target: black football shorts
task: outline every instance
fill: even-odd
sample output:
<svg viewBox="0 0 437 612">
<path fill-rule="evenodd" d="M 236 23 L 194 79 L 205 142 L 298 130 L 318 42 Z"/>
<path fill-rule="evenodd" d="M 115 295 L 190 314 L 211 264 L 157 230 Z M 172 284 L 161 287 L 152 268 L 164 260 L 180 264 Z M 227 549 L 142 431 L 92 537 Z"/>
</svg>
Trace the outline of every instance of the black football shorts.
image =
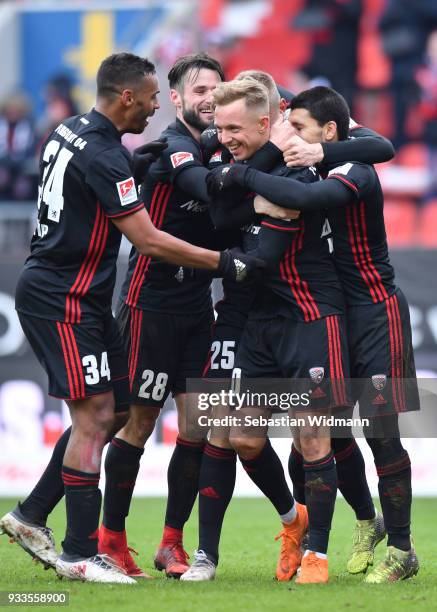
<svg viewBox="0 0 437 612">
<path fill-rule="evenodd" d="M 397 289 L 393 295 L 380 303 L 348 307 L 347 316 L 348 337 L 351 367 L 351 374 L 353 378 L 354 399 L 359 401 L 361 417 L 373 416 L 403 412 L 420 408 L 412 343 L 412 338 L 408 304 L 401 290 Z"/>
<path fill-rule="evenodd" d="M 349 365 L 344 317 L 339 315 L 332 315 L 315 321 L 307 322 L 299 321 L 281 316 L 277 316 L 270 319 L 250 319 L 246 324 L 237 353 L 233 378 L 240 378 L 242 388 L 244 379 L 292 379 L 291 388 L 300 393 L 309 393 L 310 401 L 307 407 L 313 409 L 330 409 L 346 407 L 352 405 L 346 380 L 349 376 Z"/>
<path fill-rule="evenodd" d="M 127 361 L 120 332 L 112 314 L 99 321 L 87 322 L 73 324 L 49 320 L 18 313 L 19 319 L 25 335 L 49 379 L 49 394 L 65 400 L 81 400 L 113 389 L 116 403 L 116 411 L 124 411 L 128 409 L 130 402 Z"/>
<path fill-rule="evenodd" d="M 169 314 L 143 310 L 122 304 L 116 316 L 117 323 L 122 334 L 126 351 L 128 355 L 129 379 L 133 404 L 151 407 L 162 407 L 170 392 L 174 395 L 186 392 L 186 380 L 190 378 L 201 378 L 211 345 L 211 329 L 213 321 L 212 309 L 200 314 Z"/>
</svg>

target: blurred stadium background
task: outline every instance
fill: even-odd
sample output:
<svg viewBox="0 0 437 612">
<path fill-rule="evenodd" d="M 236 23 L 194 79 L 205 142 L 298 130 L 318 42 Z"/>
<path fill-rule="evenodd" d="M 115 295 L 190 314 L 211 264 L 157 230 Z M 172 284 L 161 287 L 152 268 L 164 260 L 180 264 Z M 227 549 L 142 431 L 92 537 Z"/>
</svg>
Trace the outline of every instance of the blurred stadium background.
<svg viewBox="0 0 437 612">
<path fill-rule="evenodd" d="M 435 0 L 129 0 L 115 2 L 104 0 L 0 1 L 0 54 L 3 59 L 0 96 L 0 496 L 23 495 L 31 488 L 49 457 L 54 444 L 69 420 L 65 404 L 46 395 L 46 377 L 24 339 L 14 309 L 15 281 L 27 253 L 35 218 L 38 150 L 48 131 L 66 116 L 87 110 L 93 104 L 95 75 L 101 59 L 115 50 L 129 50 L 155 61 L 161 84 L 161 107 L 144 136 L 126 136 L 125 145 L 131 149 L 157 136 L 173 117 L 166 80 L 168 69 L 179 55 L 204 49 L 222 61 L 229 79 L 242 69 L 255 68 L 269 71 L 279 83 L 295 92 L 316 84 L 330 84 L 348 98 L 354 119 L 392 139 L 398 151 L 395 160 L 378 167 L 386 198 L 386 226 L 397 279 L 410 301 L 418 375 L 425 378 L 437 377 L 437 5 Z M 137 483 L 137 494 L 164 495 L 166 491 L 166 468 L 176 434 L 176 415 L 169 401 L 147 451 Z M 414 492 L 418 495 L 437 495 L 437 480 L 432 468 L 435 451 L 435 440 L 417 439 L 405 442 L 412 455 Z M 248 478 L 240 473 L 236 494 L 256 494 Z M 376 492 L 373 464 L 365 447 L 370 482 Z M 275 444 L 286 458 L 290 440 L 278 440 Z M 124 270 L 128 249 L 125 243 L 120 261 L 120 273 Z"/>
</svg>

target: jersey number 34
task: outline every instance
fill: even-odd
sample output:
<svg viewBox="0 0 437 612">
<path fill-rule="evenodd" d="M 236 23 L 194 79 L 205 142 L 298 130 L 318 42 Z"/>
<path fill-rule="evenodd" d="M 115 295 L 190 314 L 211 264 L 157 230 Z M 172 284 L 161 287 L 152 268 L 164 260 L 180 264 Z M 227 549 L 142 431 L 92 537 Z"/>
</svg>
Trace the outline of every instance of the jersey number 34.
<svg viewBox="0 0 437 612">
<path fill-rule="evenodd" d="M 38 208 L 39 210 L 42 202 L 48 206 L 47 219 L 59 223 L 61 211 L 63 210 L 64 205 L 63 188 L 64 176 L 66 168 L 70 160 L 74 153 L 63 147 L 59 152 L 60 143 L 55 140 L 50 140 L 44 151 L 43 160 L 46 164 L 43 174 L 41 184 L 39 185 L 38 200 Z"/>
</svg>

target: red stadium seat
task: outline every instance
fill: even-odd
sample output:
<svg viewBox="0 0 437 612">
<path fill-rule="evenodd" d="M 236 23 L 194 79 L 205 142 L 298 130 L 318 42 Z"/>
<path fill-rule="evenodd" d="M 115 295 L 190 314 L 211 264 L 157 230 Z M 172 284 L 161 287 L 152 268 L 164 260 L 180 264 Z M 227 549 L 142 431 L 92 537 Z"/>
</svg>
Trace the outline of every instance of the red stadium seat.
<svg viewBox="0 0 437 612">
<path fill-rule="evenodd" d="M 428 202 L 422 209 L 419 214 L 419 221 L 418 242 L 420 246 L 427 247 L 437 247 L 437 198 Z"/>
<path fill-rule="evenodd" d="M 416 205 L 412 200 L 404 199 L 394 199 L 386 198 L 384 208 L 384 216 L 388 242 L 389 247 L 409 247 L 414 245 L 416 237 L 417 213 Z"/>
<path fill-rule="evenodd" d="M 423 168 L 427 166 L 428 162 L 428 155 L 426 146 L 422 143 L 412 143 L 405 145 L 398 151 L 396 159 L 397 163 L 401 165 L 407 166 L 411 168 Z"/>
</svg>

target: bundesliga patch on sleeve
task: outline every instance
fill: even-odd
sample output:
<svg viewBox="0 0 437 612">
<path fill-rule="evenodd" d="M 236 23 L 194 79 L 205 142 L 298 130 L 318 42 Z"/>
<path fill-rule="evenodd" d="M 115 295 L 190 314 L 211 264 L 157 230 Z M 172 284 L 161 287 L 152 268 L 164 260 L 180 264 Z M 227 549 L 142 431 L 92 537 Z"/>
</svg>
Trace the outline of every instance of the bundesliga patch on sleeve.
<svg viewBox="0 0 437 612">
<path fill-rule="evenodd" d="M 176 168 L 187 162 L 192 161 L 194 161 L 194 157 L 192 153 L 188 152 L 177 152 L 172 154 L 171 155 L 170 157 L 173 168 Z"/>
<path fill-rule="evenodd" d="M 215 162 L 215 163 L 223 161 L 222 160 L 222 151 L 223 150 L 219 149 L 211 156 L 210 161 L 211 162 Z"/>
<path fill-rule="evenodd" d="M 131 204 L 137 200 L 137 193 L 133 177 L 116 183 L 116 185 L 121 204 L 121 206 L 125 206 Z"/>
<path fill-rule="evenodd" d="M 343 165 L 335 168 L 329 171 L 328 175 L 334 175 L 336 174 L 347 175 L 353 166 L 353 164 L 351 163 L 347 163 Z"/>
</svg>

